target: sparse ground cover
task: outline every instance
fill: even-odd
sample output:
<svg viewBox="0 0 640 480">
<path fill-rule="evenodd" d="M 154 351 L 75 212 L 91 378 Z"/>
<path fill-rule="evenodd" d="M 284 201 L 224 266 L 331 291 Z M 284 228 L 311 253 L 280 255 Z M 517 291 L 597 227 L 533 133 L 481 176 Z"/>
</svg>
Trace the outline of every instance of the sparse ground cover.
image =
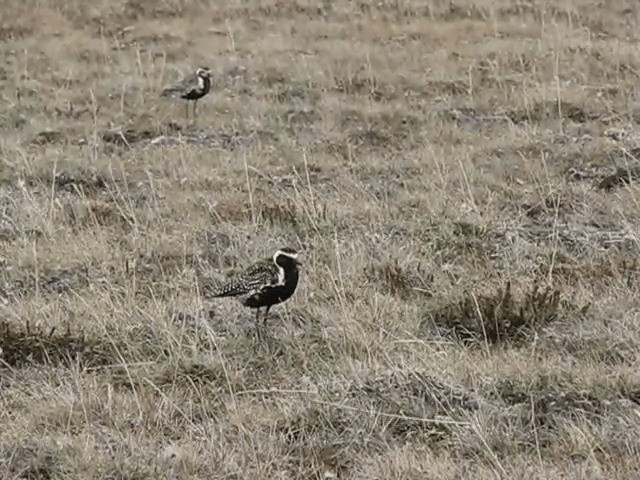
<svg viewBox="0 0 640 480">
<path fill-rule="evenodd" d="M 6 0 L 0 10 L 0 259 L 0 479 L 279 479 L 636 478 L 640 477 L 639 254 L 639 8 L 636 2 L 475 0 L 350 2 L 346 1 Z M 293 300 L 274 309 L 263 344 L 253 338 L 253 314 L 232 300 L 208 301 L 200 295 L 199 278 L 219 279 L 286 244 L 305 251 L 305 270 Z M 162 87 L 203 65 L 213 70 L 213 92 L 199 102 L 197 123 L 186 123 L 183 104 L 158 97 Z"/>
</svg>

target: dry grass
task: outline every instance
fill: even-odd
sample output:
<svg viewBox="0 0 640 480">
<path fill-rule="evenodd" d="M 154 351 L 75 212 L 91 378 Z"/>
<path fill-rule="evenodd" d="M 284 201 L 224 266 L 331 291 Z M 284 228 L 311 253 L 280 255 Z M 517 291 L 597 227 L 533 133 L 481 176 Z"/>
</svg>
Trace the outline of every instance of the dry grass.
<svg viewBox="0 0 640 480">
<path fill-rule="evenodd" d="M 637 2 L 475 0 L 350 2 L 341 0 L 214 2 L 210 0 L 6 0 L 0 12 L 0 96 L 4 107 L 0 112 L 0 479 L 279 479 L 636 478 L 640 475 L 639 240 L 640 104 L 637 100 L 640 66 Z M 198 277 L 220 278 L 285 244 L 305 250 L 306 264 L 300 287 L 291 302 L 273 309 L 267 342 L 255 344 L 252 313 L 232 301 L 209 302 L 199 296 Z M 199 102 L 197 123 L 186 123 L 182 104 L 159 98 L 160 88 L 202 64 L 214 71 L 214 93 Z"/>
</svg>

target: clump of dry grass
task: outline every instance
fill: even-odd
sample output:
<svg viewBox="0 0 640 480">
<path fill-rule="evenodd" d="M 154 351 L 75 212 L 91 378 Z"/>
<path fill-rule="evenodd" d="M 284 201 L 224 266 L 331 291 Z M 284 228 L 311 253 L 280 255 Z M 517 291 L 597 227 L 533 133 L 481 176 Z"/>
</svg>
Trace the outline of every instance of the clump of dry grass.
<svg viewBox="0 0 640 480">
<path fill-rule="evenodd" d="M 490 294 L 467 293 L 459 302 L 447 305 L 431 313 L 431 321 L 442 333 L 451 335 L 460 340 L 477 344 L 518 344 L 530 338 L 538 331 L 561 319 L 563 315 L 568 315 L 567 306 L 561 302 L 560 291 L 549 288 L 541 289 L 535 284 L 519 295 L 513 296 L 511 288 L 511 282 L 507 282 L 505 286 Z"/>
</svg>

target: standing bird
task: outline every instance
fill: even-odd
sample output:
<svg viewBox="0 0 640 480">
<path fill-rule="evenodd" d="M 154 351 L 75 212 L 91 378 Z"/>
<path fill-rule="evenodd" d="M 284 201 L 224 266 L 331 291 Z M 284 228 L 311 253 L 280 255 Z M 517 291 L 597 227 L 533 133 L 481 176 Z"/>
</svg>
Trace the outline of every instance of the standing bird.
<svg viewBox="0 0 640 480">
<path fill-rule="evenodd" d="M 196 114 L 197 101 L 209 93 L 211 86 L 211 74 L 209 69 L 205 67 L 201 67 L 196 70 L 195 74 L 187 77 L 177 83 L 166 88 L 162 91 L 161 96 L 166 97 L 177 97 L 190 101 L 194 101 L 194 118 Z M 186 104 L 186 116 L 189 117 L 188 101 Z"/>
<path fill-rule="evenodd" d="M 270 308 L 274 305 L 284 302 L 292 296 L 298 284 L 300 263 L 297 259 L 299 254 L 293 249 L 289 247 L 283 247 L 275 252 L 273 257 L 256 262 L 241 273 L 223 283 L 203 292 L 205 296 L 214 297 L 236 297 L 244 306 L 256 309 L 256 331 L 259 339 L 260 335 L 259 316 L 260 308 L 266 307 L 263 323 L 265 327 Z"/>
</svg>

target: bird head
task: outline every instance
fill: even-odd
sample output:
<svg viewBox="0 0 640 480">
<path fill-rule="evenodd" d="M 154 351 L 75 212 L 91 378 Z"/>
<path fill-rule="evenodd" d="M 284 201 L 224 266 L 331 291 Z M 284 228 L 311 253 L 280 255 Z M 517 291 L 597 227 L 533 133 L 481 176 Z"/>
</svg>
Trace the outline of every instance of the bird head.
<svg viewBox="0 0 640 480">
<path fill-rule="evenodd" d="M 273 257 L 273 261 L 278 265 L 283 266 L 290 265 L 292 264 L 298 266 L 302 263 L 298 260 L 299 254 L 295 249 L 288 247 L 283 247 L 276 251 Z"/>
<path fill-rule="evenodd" d="M 209 68 L 207 67 L 199 67 L 196 71 L 196 76 L 203 78 L 207 78 L 207 79 L 211 77 L 211 73 Z"/>
</svg>

